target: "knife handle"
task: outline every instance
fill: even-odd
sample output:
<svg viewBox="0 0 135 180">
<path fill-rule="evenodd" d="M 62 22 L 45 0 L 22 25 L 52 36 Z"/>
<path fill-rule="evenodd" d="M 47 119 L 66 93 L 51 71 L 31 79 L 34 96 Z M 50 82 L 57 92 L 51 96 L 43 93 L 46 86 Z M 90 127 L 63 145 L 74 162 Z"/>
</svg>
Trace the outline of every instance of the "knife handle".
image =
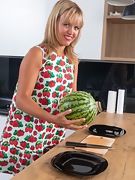
<svg viewBox="0 0 135 180">
<path fill-rule="evenodd" d="M 66 144 L 66 146 L 81 147 L 86 147 L 88 145 L 86 143 L 74 142 L 67 141 Z"/>
</svg>

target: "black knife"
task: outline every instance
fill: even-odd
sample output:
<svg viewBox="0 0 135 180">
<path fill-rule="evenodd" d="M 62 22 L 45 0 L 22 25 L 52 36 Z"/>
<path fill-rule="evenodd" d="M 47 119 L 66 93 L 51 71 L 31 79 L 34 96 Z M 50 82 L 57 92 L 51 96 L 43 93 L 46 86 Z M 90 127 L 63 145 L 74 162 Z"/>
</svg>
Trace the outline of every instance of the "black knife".
<svg viewBox="0 0 135 180">
<path fill-rule="evenodd" d="M 111 146 L 99 145 L 95 144 L 91 144 L 78 142 L 73 142 L 67 141 L 66 144 L 66 146 L 75 147 L 81 147 L 94 148 L 104 149 L 113 148 Z"/>
</svg>

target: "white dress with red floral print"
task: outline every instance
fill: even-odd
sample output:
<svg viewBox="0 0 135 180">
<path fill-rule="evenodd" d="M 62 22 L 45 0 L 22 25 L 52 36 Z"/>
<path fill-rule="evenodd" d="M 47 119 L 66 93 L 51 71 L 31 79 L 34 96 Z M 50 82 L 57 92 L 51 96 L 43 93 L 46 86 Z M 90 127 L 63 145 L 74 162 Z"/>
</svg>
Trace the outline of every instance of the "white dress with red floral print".
<svg viewBox="0 0 135 180">
<path fill-rule="evenodd" d="M 17 85 L 12 99 L 12 101 L 8 117 L 7 122 L 2 135 L 0 145 L 0 172 L 15 174 L 19 172 L 39 157 L 43 155 L 47 151 L 64 139 L 65 135 L 65 128 L 58 126 L 60 125 L 49 123 L 44 120 L 33 117 L 23 112 L 16 107 L 16 99 Z M 48 55 L 45 47 L 41 46 L 37 46 L 37 48 L 40 48 L 43 54 L 42 62 L 42 66 L 39 72 L 38 76 L 32 95 L 32 99 L 40 106 L 46 111 L 52 114 L 56 115 L 58 112 L 58 108 L 60 100 L 67 94 L 71 92 L 72 90 L 74 75 L 73 77 L 74 65 L 70 64 L 66 56 L 59 56 L 54 52 Z"/>
</svg>

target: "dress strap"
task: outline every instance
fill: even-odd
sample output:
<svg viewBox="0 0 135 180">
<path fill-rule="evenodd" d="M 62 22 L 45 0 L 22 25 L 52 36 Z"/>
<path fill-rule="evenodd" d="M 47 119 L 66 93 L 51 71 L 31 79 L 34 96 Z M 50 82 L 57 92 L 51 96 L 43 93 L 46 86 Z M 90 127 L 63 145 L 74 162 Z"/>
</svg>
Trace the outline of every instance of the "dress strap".
<svg viewBox="0 0 135 180">
<path fill-rule="evenodd" d="M 42 54 L 42 59 L 47 55 L 47 51 L 46 48 L 40 45 L 37 45 L 35 46 L 41 50 L 43 55 Z"/>
</svg>

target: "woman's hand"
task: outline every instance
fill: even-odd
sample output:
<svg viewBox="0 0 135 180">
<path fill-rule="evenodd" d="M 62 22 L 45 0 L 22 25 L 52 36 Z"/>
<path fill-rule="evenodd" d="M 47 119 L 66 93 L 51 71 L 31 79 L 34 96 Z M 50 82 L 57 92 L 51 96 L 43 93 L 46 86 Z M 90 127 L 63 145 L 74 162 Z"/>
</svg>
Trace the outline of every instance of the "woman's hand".
<svg viewBox="0 0 135 180">
<path fill-rule="evenodd" d="M 68 120 L 66 119 L 66 115 L 70 114 L 72 112 L 71 108 L 70 110 L 68 110 L 64 112 L 60 113 L 56 115 L 55 116 L 55 123 L 68 129 L 77 130 L 82 129 L 87 127 L 87 125 L 79 125 L 81 126 L 76 125 L 76 123 L 85 121 L 85 118 L 83 118 L 75 120 Z"/>
</svg>

